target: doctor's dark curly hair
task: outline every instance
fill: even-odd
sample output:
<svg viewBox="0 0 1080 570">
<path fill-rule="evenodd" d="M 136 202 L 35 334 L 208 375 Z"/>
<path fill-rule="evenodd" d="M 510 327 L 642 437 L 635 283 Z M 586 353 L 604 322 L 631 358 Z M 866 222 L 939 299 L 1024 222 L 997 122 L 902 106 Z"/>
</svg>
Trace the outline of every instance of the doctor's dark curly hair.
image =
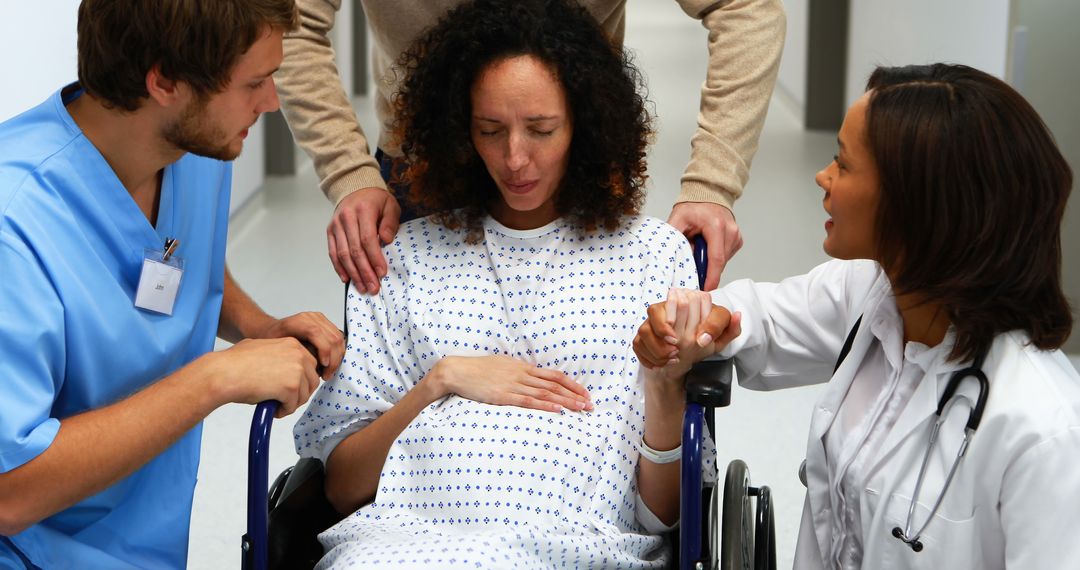
<svg viewBox="0 0 1080 570">
<path fill-rule="evenodd" d="M 555 200 L 558 214 L 573 218 L 589 231 L 600 225 L 615 230 L 620 216 L 639 212 L 646 178 L 646 149 L 651 138 L 651 119 L 646 109 L 643 78 L 622 49 L 613 45 L 593 18 L 580 5 L 562 0 L 477 0 L 454 9 L 422 36 L 398 61 L 398 71 L 406 76 L 393 104 L 396 115 L 394 133 L 410 165 L 403 178 L 411 184 L 410 201 L 435 214 L 438 221 L 451 228 L 467 227 L 470 241 L 480 239 L 481 220 L 499 192 L 471 141 L 471 88 L 484 69 L 500 60 L 525 55 L 536 57 L 553 71 L 565 92 L 573 128 L 567 168 Z"/>
</svg>

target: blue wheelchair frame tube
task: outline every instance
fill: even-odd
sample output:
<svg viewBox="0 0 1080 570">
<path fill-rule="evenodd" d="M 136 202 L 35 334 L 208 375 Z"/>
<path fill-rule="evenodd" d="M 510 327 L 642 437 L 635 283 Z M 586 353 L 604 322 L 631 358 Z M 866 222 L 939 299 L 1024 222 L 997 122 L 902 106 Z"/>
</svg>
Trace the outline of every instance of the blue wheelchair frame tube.
<svg viewBox="0 0 1080 570">
<path fill-rule="evenodd" d="M 687 402 L 684 416 L 682 438 L 682 458 L 680 488 L 680 564 L 682 568 L 693 568 L 695 563 L 701 559 L 702 531 L 703 516 L 701 495 L 703 484 L 702 455 L 705 407 L 701 404 Z"/>
<path fill-rule="evenodd" d="M 684 416 L 682 438 L 682 456 L 680 490 L 680 565 L 684 568 L 691 568 L 701 558 L 702 511 L 701 492 L 703 484 L 702 465 L 702 450 L 705 407 L 699 403 L 687 402 Z M 693 257 L 697 274 L 699 289 L 704 290 L 708 264 L 707 253 L 707 243 L 703 237 L 699 235 L 694 238 Z"/>
<path fill-rule="evenodd" d="M 279 406 L 278 401 L 264 401 L 257 406 L 252 423 L 249 440 L 247 532 L 242 540 L 242 570 L 265 570 L 268 566 L 268 502 L 269 440 L 274 418 Z"/>
</svg>

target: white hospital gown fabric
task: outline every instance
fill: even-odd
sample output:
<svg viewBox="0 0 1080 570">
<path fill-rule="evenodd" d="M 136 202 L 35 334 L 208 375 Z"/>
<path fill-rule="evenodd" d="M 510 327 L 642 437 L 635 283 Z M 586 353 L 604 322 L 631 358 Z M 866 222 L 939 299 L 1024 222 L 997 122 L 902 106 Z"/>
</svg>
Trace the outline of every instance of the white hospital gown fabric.
<svg viewBox="0 0 1080 570">
<path fill-rule="evenodd" d="M 674 228 L 649 217 L 627 217 L 616 231 L 581 232 L 565 219 L 534 230 L 514 231 L 487 217 L 479 243 L 467 244 L 463 231 L 449 230 L 427 218 L 404 224 L 395 242 L 386 248 L 388 271 L 377 296 L 360 295 L 351 289 L 347 303 L 348 352 L 338 375 L 318 390 L 294 431 L 299 454 L 326 459 L 336 444 L 389 409 L 444 356 L 508 355 L 545 368 L 561 370 L 586 386 L 596 409 L 590 412 L 543 412 L 508 406 L 495 406 L 451 396 L 428 407 L 394 441 L 382 470 L 376 499 L 320 536 L 328 552 L 320 568 L 650 568 L 664 565 L 660 538 L 645 531 L 635 517 L 637 449 L 644 423 L 641 378 L 631 342 L 648 305 L 665 299 L 670 287 L 693 287 L 696 281 L 688 243 Z M 706 457 L 711 472 L 714 459 L 711 446 Z"/>
</svg>

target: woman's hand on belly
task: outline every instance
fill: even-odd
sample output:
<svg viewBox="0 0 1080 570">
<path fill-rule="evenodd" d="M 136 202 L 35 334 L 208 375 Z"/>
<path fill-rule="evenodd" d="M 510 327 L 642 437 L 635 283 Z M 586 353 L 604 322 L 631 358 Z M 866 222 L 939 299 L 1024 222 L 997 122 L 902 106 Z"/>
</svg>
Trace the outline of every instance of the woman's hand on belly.
<svg viewBox="0 0 1080 570">
<path fill-rule="evenodd" d="M 471 357 L 449 356 L 441 359 L 421 382 L 430 382 L 437 393 L 452 394 L 483 403 L 498 405 L 508 405 L 545 411 L 558 412 L 564 409 L 573 411 L 590 410 L 594 407 L 585 388 L 560 371 L 538 368 L 520 360 L 505 356 L 489 356 Z"/>
</svg>

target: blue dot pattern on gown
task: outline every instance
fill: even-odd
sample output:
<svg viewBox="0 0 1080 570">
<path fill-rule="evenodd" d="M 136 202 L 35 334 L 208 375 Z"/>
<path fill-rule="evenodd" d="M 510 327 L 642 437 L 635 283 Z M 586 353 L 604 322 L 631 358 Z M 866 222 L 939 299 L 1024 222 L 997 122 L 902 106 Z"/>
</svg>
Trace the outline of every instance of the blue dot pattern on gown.
<svg viewBox="0 0 1080 570">
<path fill-rule="evenodd" d="M 294 429 L 298 453 L 325 459 L 339 442 L 388 410 L 444 356 L 509 355 L 543 368 L 558 369 L 586 386 L 596 408 L 592 412 L 544 412 L 509 406 L 493 406 L 452 395 L 427 407 L 396 439 L 382 469 L 376 500 L 319 536 L 328 552 L 319 568 L 661 568 L 668 562 L 661 538 L 645 531 L 637 519 L 635 472 L 643 423 L 643 394 L 631 342 L 649 304 L 664 300 L 670 287 L 693 288 L 696 281 L 687 240 L 673 228 L 651 217 L 625 217 L 617 230 L 583 232 L 565 219 L 534 230 L 512 230 L 487 217 L 479 243 L 467 244 L 464 231 L 447 229 L 426 217 L 403 225 L 395 242 L 385 248 L 389 268 L 378 295 L 366 296 L 351 289 L 347 299 L 348 351 L 338 375 L 319 389 Z M 714 450 L 710 441 L 705 460 L 707 473 L 713 473 Z"/>
</svg>

